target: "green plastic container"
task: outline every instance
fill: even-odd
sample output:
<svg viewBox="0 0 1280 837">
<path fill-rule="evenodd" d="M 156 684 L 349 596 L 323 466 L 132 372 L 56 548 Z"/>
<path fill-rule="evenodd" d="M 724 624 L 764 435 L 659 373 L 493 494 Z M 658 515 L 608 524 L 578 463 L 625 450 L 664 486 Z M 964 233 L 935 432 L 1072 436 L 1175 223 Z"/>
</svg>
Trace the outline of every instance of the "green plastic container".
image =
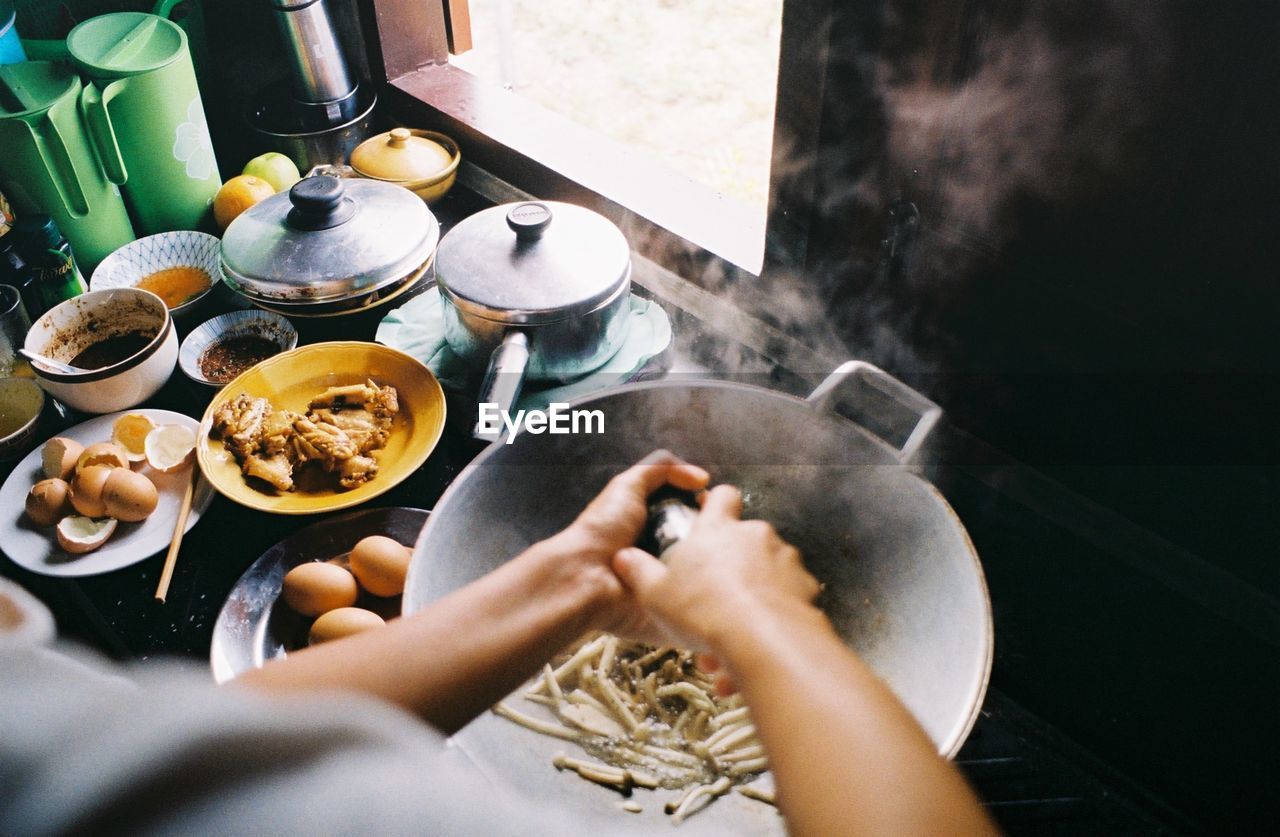
<svg viewBox="0 0 1280 837">
<path fill-rule="evenodd" d="M 208 228 L 210 221 L 210 204 L 221 183 L 185 33 L 178 25 L 155 15 L 126 12 L 100 16 L 77 25 L 67 37 L 67 47 L 76 65 L 90 80 L 81 94 L 80 108 L 108 178 L 122 187 L 139 236 L 172 230 Z"/>
<path fill-rule="evenodd" d="M 43 212 L 51 216 L 73 245 L 83 269 L 88 273 L 113 250 L 135 239 L 134 232 L 119 192 L 100 167 L 76 107 L 83 88 L 74 70 L 51 62 L 26 62 L 0 66 L 0 191 L 10 198 L 18 215 Z"/>
</svg>

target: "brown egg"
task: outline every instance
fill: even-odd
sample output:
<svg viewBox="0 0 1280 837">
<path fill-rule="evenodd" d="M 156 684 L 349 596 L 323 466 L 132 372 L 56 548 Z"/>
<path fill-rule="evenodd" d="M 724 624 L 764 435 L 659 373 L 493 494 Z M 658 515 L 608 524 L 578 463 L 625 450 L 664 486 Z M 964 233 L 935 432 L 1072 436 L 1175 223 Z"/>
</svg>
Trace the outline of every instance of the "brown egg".
<svg viewBox="0 0 1280 837">
<path fill-rule="evenodd" d="M 325 613 L 315 620 L 309 632 L 309 644 L 313 645 L 348 636 L 385 625 L 384 620 L 375 613 L 361 608 L 351 607 L 342 607 Z"/>
<path fill-rule="evenodd" d="M 79 470 L 70 485 L 70 501 L 75 510 L 81 515 L 92 518 L 102 517 L 106 515 L 106 509 L 102 494 L 107 479 L 115 469 L 106 465 L 90 465 Z"/>
<path fill-rule="evenodd" d="M 35 523 L 42 526 L 52 525 L 65 516 L 71 513 L 72 509 L 69 498 L 69 485 L 62 479 L 55 478 L 40 481 L 31 488 L 26 499 L 25 510 L 28 517 Z"/>
<path fill-rule="evenodd" d="M 77 473 L 88 467 L 96 465 L 102 465 L 125 468 L 129 467 L 128 453 L 118 445 L 110 442 L 98 442 L 84 448 L 77 461 L 76 467 Z"/>
<path fill-rule="evenodd" d="M 110 471 L 102 487 L 102 498 L 107 516 L 126 522 L 136 522 L 146 519 L 156 508 L 158 501 L 158 491 L 153 482 L 144 475 L 125 468 L 115 468 Z"/>
<path fill-rule="evenodd" d="M 46 442 L 42 450 L 42 468 L 46 478 L 57 478 L 68 481 L 74 476 L 77 462 L 83 450 L 83 446 L 77 441 L 64 437 L 53 437 Z"/>
<path fill-rule="evenodd" d="M 356 602 L 359 592 L 356 581 L 349 571 L 337 566 L 321 562 L 310 562 L 299 565 L 288 572 L 283 579 L 282 594 L 287 604 L 296 612 L 305 616 L 317 616 L 331 610 L 348 607 Z"/>
<path fill-rule="evenodd" d="M 394 596 L 403 593 L 411 553 L 410 549 L 389 537 L 381 536 L 368 536 L 359 541 L 351 551 L 349 557 L 351 571 L 364 589 L 376 596 Z"/>
</svg>

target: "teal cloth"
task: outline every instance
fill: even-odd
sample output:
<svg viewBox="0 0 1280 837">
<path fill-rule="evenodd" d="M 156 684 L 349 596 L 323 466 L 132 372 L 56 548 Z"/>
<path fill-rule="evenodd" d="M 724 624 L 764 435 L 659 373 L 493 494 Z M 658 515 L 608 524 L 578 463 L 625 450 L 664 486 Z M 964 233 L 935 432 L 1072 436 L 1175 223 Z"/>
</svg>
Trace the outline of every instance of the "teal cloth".
<svg viewBox="0 0 1280 837">
<path fill-rule="evenodd" d="M 650 359 L 667 348 L 672 336 L 669 318 L 660 305 L 632 294 L 630 301 L 628 336 L 617 353 L 600 368 L 578 379 L 546 388 L 527 383 L 516 408 L 545 410 L 551 402 L 566 402 L 601 389 L 625 382 Z M 437 288 L 433 287 L 390 313 L 380 322 L 375 336 L 378 342 L 406 353 L 423 362 L 447 388 L 465 389 L 475 371 L 450 349 L 445 339 L 442 302 Z"/>
</svg>

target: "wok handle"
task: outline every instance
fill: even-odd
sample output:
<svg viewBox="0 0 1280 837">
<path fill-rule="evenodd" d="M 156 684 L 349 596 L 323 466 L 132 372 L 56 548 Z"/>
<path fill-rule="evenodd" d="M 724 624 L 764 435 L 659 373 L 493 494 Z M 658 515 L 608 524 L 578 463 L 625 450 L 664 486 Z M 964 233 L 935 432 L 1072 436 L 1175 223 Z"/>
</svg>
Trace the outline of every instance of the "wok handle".
<svg viewBox="0 0 1280 837">
<path fill-rule="evenodd" d="M 519 398 L 530 354 L 528 337 L 523 331 L 509 330 L 502 342 L 493 350 L 480 391 L 477 404 L 495 404 L 503 416 L 509 414 Z M 485 441 L 497 441 L 503 432 L 501 423 L 495 433 L 490 423 L 482 421 L 478 418 L 473 430 L 473 437 Z"/>
<path fill-rule="evenodd" d="M 937 404 L 891 375 L 865 361 L 850 360 L 840 365 L 817 386 L 805 401 L 817 411 L 835 411 L 835 394 L 849 381 L 857 381 L 871 388 L 882 400 L 887 398 L 896 410 L 910 420 L 911 431 L 896 435 L 904 439 L 899 445 L 885 438 L 885 433 L 868 426 L 867 421 L 855 420 L 866 431 L 896 450 L 896 458 L 905 465 L 913 460 L 942 415 L 942 410 Z M 864 405 L 871 399 L 865 391 L 853 403 Z M 888 420 L 876 424 L 904 426 L 906 422 Z M 875 410 L 877 416 L 883 415 L 885 411 Z"/>
</svg>

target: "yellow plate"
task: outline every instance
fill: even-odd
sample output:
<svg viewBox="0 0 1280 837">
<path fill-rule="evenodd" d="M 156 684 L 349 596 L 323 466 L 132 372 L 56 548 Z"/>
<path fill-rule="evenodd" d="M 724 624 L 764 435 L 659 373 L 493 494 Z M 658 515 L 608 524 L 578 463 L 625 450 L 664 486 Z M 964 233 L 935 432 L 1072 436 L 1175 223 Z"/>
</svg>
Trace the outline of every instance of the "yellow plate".
<svg viewBox="0 0 1280 837">
<path fill-rule="evenodd" d="M 309 345 L 271 357 L 233 379 L 213 398 L 201 421 L 196 453 L 203 473 L 217 491 L 233 501 L 250 508 L 280 514 L 312 514 L 348 508 L 382 494 L 412 474 L 424 462 L 440 440 L 445 422 L 445 399 L 440 384 L 427 367 L 407 354 L 377 344 L 351 341 Z M 376 478 L 352 490 L 342 490 L 331 476 L 288 492 L 262 491 L 247 483 L 238 464 L 219 439 L 210 439 L 213 412 L 225 402 L 243 393 L 268 399 L 273 407 L 306 412 L 309 401 L 330 387 L 361 383 L 370 378 L 380 385 L 393 385 L 398 391 L 399 412 L 396 417 L 386 446 L 373 454 L 380 466 Z"/>
</svg>

